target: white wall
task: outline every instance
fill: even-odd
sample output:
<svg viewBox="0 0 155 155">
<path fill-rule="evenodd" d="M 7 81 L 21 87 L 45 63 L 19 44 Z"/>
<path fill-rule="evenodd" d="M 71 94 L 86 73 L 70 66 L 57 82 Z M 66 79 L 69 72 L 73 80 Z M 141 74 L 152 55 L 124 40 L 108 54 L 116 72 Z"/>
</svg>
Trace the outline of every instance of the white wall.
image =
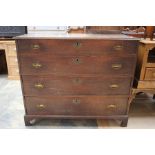
<svg viewBox="0 0 155 155">
<path fill-rule="evenodd" d="M 28 31 L 67 31 L 67 28 L 69 27 L 65 26 L 28 26 Z"/>
</svg>

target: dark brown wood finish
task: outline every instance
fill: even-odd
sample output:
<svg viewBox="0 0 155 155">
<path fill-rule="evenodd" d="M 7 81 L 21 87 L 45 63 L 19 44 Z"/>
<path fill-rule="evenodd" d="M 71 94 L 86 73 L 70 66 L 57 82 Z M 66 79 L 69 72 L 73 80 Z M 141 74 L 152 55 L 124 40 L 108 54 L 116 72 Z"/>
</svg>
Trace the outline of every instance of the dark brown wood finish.
<svg viewBox="0 0 155 155">
<path fill-rule="evenodd" d="M 97 74 L 106 75 L 128 75 L 128 76 L 132 75 L 134 66 L 136 59 L 136 57 L 132 55 L 133 56 L 120 56 L 122 57 L 116 56 L 63 56 L 65 57 L 59 56 L 54 56 L 42 54 L 35 55 L 31 54 L 26 54 L 28 55 L 20 56 L 21 64 L 21 74 L 24 75 L 47 75 L 51 74 L 56 75 L 67 75 L 72 74 L 76 75 L 81 74 L 91 75 L 89 74 L 99 75 Z"/>
<path fill-rule="evenodd" d="M 70 77 L 63 77 L 39 76 L 41 77 L 35 76 L 23 76 L 23 78 L 24 92 L 25 96 L 32 96 L 30 95 L 37 96 L 45 96 L 54 95 L 58 96 L 65 95 L 128 95 L 130 91 L 130 84 L 131 78 L 125 77 L 114 78 L 110 77 L 107 78 L 103 77 L 82 77 L 78 76 Z"/>
<path fill-rule="evenodd" d="M 57 39 L 53 40 L 49 39 L 31 39 L 27 40 L 23 39 L 24 40 L 18 40 L 18 44 L 20 44 L 19 48 L 20 52 L 21 55 L 26 53 L 36 53 L 36 54 L 40 53 L 54 55 L 62 55 L 66 56 L 77 55 L 98 55 L 109 54 L 107 55 L 114 54 L 135 54 L 135 50 L 137 47 L 137 42 L 132 40 L 126 41 L 128 40 L 94 40 L 78 39 L 66 40 L 60 39 L 62 40 Z"/>
<path fill-rule="evenodd" d="M 23 92 L 26 113 L 25 118 L 25 125 L 31 125 L 40 119 L 49 118 L 94 118 L 117 119 L 122 121 L 121 126 L 126 126 L 128 120 L 129 100 L 135 67 L 137 50 L 137 40 L 128 37 L 120 36 L 118 38 L 114 35 L 110 35 L 102 36 L 82 34 L 76 38 L 72 36 L 54 37 L 39 37 L 26 35 L 25 37 L 17 37 L 16 41 L 17 45 L 18 56 Z M 99 39 L 95 39 L 96 36 Z"/>
<path fill-rule="evenodd" d="M 100 96 L 70 96 L 72 97 L 64 96 L 66 97 L 59 96 L 55 96 L 53 97 L 48 98 L 34 97 L 27 97 L 25 101 L 26 103 L 26 109 L 28 114 L 33 115 L 70 115 L 75 116 L 73 115 L 79 116 L 77 115 L 87 116 L 91 116 L 89 115 L 96 116 L 117 115 L 122 114 L 122 115 L 126 114 L 127 110 L 127 104 L 128 98 L 115 96 L 112 98 Z"/>
</svg>

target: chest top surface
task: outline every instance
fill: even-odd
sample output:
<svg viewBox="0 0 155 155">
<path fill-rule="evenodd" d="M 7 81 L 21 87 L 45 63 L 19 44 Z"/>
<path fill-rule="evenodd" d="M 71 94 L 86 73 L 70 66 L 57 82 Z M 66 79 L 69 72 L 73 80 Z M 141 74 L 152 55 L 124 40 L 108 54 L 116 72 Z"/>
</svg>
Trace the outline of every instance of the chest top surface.
<svg viewBox="0 0 155 155">
<path fill-rule="evenodd" d="M 134 37 L 121 34 L 76 34 L 60 33 L 51 33 L 43 32 L 41 33 L 31 33 L 15 37 L 14 39 L 93 39 L 110 40 L 139 40 L 139 39 Z"/>
</svg>

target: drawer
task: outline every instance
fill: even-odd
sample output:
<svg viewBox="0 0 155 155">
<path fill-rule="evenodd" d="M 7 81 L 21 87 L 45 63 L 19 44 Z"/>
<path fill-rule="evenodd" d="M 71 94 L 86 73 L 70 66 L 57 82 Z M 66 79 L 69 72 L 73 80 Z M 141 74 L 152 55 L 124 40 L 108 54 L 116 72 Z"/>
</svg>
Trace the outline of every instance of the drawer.
<svg viewBox="0 0 155 155">
<path fill-rule="evenodd" d="M 51 76 L 53 77 L 47 76 L 22 76 L 24 88 L 24 94 L 27 96 L 41 96 L 60 95 L 114 95 L 112 94 L 119 95 L 128 95 L 130 90 L 130 83 L 131 79 L 127 77 L 121 77 L 117 78 L 111 77 L 106 78 L 104 77 L 75 77 L 77 76 L 68 77 L 62 76 L 64 77 L 57 77 Z"/>
<path fill-rule="evenodd" d="M 7 48 L 8 51 L 6 52 L 8 52 L 8 56 L 17 56 L 16 47 L 16 45 L 8 45 Z"/>
<path fill-rule="evenodd" d="M 8 56 L 8 64 L 10 65 L 14 65 L 18 66 L 18 62 L 17 57 L 13 56 Z"/>
<path fill-rule="evenodd" d="M 126 114 L 127 110 L 127 105 L 128 99 L 126 98 L 114 96 L 111 98 L 112 97 L 92 96 L 87 96 L 83 97 L 79 96 L 63 97 L 62 96 L 60 97 L 43 98 L 37 97 L 26 97 L 25 100 L 26 110 L 28 115 L 72 115 L 77 116 L 75 115 L 86 116 L 95 116 L 114 115 L 122 115 Z"/>
<path fill-rule="evenodd" d="M 48 74 L 58 75 L 75 74 L 73 75 L 84 74 L 94 74 L 115 75 L 113 76 L 120 75 L 133 75 L 133 73 L 135 65 L 136 57 L 134 56 L 119 57 L 115 56 L 65 56 L 61 57 L 57 56 L 43 55 L 36 56 L 32 55 L 27 55 L 25 56 L 20 56 L 21 74 L 26 75 L 50 75 Z"/>
<path fill-rule="evenodd" d="M 147 80 L 155 80 L 155 68 L 146 68 L 145 71 L 145 75 L 144 79 Z"/>
<path fill-rule="evenodd" d="M 126 54 L 135 54 L 137 50 L 137 41 L 129 40 L 102 40 L 86 39 L 88 40 L 81 39 L 83 40 L 78 39 L 62 40 L 64 39 L 59 40 L 55 39 L 36 39 L 38 40 L 32 39 L 28 39 L 30 40 L 19 40 L 17 41 L 19 54 L 28 53 L 47 53 L 55 55 L 93 55 L 112 54 L 119 54 L 117 53 Z"/>
<path fill-rule="evenodd" d="M 18 66 L 9 66 L 8 71 L 9 69 L 9 75 L 12 76 L 19 76 L 19 70 Z"/>
</svg>

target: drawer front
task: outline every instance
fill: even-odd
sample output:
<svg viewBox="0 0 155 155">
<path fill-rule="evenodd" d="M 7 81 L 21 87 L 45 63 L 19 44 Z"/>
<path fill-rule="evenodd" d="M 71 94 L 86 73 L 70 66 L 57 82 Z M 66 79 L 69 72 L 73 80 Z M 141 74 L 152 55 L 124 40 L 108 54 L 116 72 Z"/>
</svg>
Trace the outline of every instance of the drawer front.
<svg viewBox="0 0 155 155">
<path fill-rule="evenodd" d="M 24 88 L 24 94 L 27 96 L 41 96 L 60 95 L 114 95 L 112 94 L 119 95 L 125 95 L 129 94 L 130 88 L 130 83 L 131 79 L 129 78 L 115 78 L 95 77 L 57 77 L 29 76 L 22 76 Z"/>
<path fill-rule="evenodd" d="M 117 54 L 119 53 L 124 54 L 135 54 L 137 50 L 137 41 L 129 40 L 131 41 L 119 40 L 87 40 L 81 39 L 83 40 L 78 39 L 68 40 L 60 40 L 54 39 L 56 40 L 48 39 L 41 39 L 33 40 L 35 39 L 31 39 L 27 40 L 19 40 L 17 41 L 18 45 L 18 50 L 20 54 L 25 53 L 49 53 L 55 55 L 85 55 L 83 54 L 89 55 L 93 55 L 112 54 L 110 53 Z"/>
<path fill-rule="evenodd" d="M 8 52 L 8 56 L 17 56 L 16 47 L 16 45 L 9 45 L 7 46 L 8 50 L 7 48 Z"/>
<path fill-rule="evenodd" d="M 155 80 L 155 68 L 146 68 L 145 73 L 145 78 L 143 79 L 148 80 Z"/>
<path fill-rule="evenodd" d="M 19 71 L 18 66 L 9 66 L 9 75 L 12 76 L 19 76 Z"/>
<path fill-rule="evenodd" d="M 98 56 L 92 56 L 88 57 L 84 56 L 67 56 L 62 57 L 42 55 L 36 56 L 30 55 L 32 56 L 26 55 L 28 56 L 21 56 L 20 58 L 21 70 L 21 74 L 26 75 L 47 75 L 51 74 L 56 75 L 66 75 L 72 74 L 76 75 L 81 74 L 102 74 L 106 75 L 111 74 L 115 76 L 116 75 L 133 75 L 133 71 L 135 64 L 135 59 L 137 59 L 133 56 L 127 57 L 119 57 Z"/>
<path fill-rule="evenodd" d="M 18 62 L 17 57 L 13 56 L 8 56 L 8 63 L 9 65 L 13 65 L 18 66 Z"/>
<path fill-rule="evenodd" d="M 60 96 L 62 97 L 43 98 L 37 97 L 26 97 L 25 100 L 26 106 L 26 110 L 28 115 L 72 115 L 77 116 L 75 115 L 86 116 L 95 116 L 114 115 L 121 115 L 126 114 L 127 110 L 127 98 L 116 97 L 114 96 L 113 98 L 109 97 L 103 97 L 97 96 L 99 97 L 92 96 L 86 97 L 88 96 L 83 97 L 77 96 L 68 97 L 64 97 Z"/>
</svg>

